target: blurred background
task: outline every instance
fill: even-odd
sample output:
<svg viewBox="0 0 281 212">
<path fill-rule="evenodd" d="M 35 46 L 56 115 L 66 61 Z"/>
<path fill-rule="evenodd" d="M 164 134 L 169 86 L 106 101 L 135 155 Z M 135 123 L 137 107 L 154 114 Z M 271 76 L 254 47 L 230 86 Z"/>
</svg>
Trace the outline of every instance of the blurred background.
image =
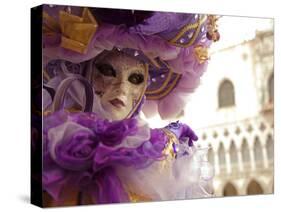
<svg viewBox="0 0 281 212">
<path fill-rule="evenodd" d="M 215 176 L 213 181 L 214 195 L 219 196 L 227 196 L 274 193 L 274 85 L 274 19 L 242 17 L 221 16 L 218 23 L 221 40 L 211 46 L 209 66 L 207 72 L 202 76 L 201 84 L 194 93 L 190 95 L 189 102 L 178 118 L 182 122 L 188 123 L 195 131 L 199 137 L 198 147 L 209 147 L 208 158 L 215 168 Z M 151 127 L 163 127 L 172 120 L 162 121 L 159 116 L 148 119 Z"/>
</svg>

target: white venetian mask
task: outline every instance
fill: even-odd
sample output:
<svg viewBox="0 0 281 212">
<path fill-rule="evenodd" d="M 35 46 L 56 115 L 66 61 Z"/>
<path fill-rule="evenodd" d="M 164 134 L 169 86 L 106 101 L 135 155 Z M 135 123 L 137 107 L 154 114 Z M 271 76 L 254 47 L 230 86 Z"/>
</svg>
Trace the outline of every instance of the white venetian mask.
<svg viewBox="0 0 281 212">
<path fill-rule="evenodd" d="M 93 72 L 92 79 L 96 97 L 99 101 L 99 104 L 109 117 L 104 117 L 113 120 L 121 120 L 130 116 L 134 111 L 143 97 L 146 88 L 148 71 L 147 70 L 146 64 L 142 63 L 139 61 L 117 50 L 113 50 L 113 51 L 102 53 L 94 63 L 93 68 Z"/>
</svg>

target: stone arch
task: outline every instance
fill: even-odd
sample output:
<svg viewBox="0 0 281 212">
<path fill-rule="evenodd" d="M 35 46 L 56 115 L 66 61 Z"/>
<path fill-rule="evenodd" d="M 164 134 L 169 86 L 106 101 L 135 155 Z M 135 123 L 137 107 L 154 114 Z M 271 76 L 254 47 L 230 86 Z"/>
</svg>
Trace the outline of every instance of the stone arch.
<svg viewBox="0 0 281 212">
<path fill-rule="evenodd" d="M 237 196 L 238 194 L 238 192 L 236 188 L 231 182 L 227 182 L 224 187 L 223 190 L 223 196 Z"/>
<path fill-rule="evenodd" d="M 263 194 L 264 192 L 264 191 L 260 183 L 254 179 L 253 179 L 248 183 L 247 190 L 247 194 L 250 195 Z"/>
</svg>

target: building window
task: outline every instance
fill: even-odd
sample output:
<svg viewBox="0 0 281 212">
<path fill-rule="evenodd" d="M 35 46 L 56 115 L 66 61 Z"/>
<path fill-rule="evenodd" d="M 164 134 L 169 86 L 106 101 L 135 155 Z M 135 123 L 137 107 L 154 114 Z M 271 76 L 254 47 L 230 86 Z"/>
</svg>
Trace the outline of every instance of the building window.
<svg viewBox="0 0 281 212">
<path fill-rule="evenodd" d="M 257 167 L 262 166 L 263 156 L 262 147 L 260 141 L 258 137 L 255 137 L 254 146 L 254 155 L 257 166 Z"/>
<path fill-rule="evenodd" d="M 232 142 L 231 140 L 230 150 L 230 154 L 231 164 L 233 165 L 237 165 L 238 161 L 237 151 L 236 147 L 233 140 Z"/>
<path fill-rule="evenodd" d="M 274 74 L 271 74 L 271 75 L 268 81 L 268 88 L 269 102 L 274 102 Z"/>
<path fill-rule="evenodd" d="M 208 161 L 212 164 L 214 164 L 214 153 L 212 148 L 209 148 L 208 153 Z"/>
<path fill-rule="evenodd" d="M 247 167 L 246 167 L 249 163 L 250 161 L 249 151 L 249 147 L 246 139 L 244 138 L 242 142 L 241 150 L 242 154 L 242 158 L 243 162 L 244 165 L 246 169 L 244 170 L 247 170 Z"/>
<path fill-rule="evenodd" d="M 218 100 L 219 108 L 234 106 L 235 104 L 235 96 L 234 87 L 231 81 L 229 80 L 224 80 L 219 87 L 219 98 Z"/>
<path fill-rule="evenodd" d="M 226 171 L 226 167 L 225 152 L 224 147 L 222 143 L 220 143 L 218 151 L 219 157 L 219 162 L 221 171 L 224 172 Z"/>
<path fill-rule="evenodd" d="M 274 146 L 273 139 L 271 135 L 268 135 L 266 143 L 266 147 L 268 159 L 271 163 L 272 162 L 274 158 Z"/>
</svg>

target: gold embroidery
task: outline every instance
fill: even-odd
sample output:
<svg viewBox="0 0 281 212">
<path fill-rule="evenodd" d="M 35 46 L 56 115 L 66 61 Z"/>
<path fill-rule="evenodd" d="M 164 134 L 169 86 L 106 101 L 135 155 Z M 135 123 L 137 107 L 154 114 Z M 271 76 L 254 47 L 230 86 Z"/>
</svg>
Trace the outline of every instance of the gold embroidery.
<svg viewBox="0 0 281 212">
<path fill-rule="evenodd" d="M 161 163 L 160 169 L 162 170 L 165 169 L 169 169 L 171 165 L 171 162 L 175 159 L 176 155 L 174 151 L 173 143 L 174 144 L 179 144 L 179 140 L 177 139 L 176 135 L 169 130 L 165 128 L 163 128 L 162 131 L 167 135 L 168 139 L 167 145 L 166 146 L 162 153 L 167 156 Z"/>
<path fill-rule="evenodd" d="M 181 76 L 181 74 L 177 74 L 176 78 L 170 86 L 162 93 L 156 96 L 147 96 L 147 99 L 150 100 L 156 100 L 160 99 L 165 96 L 169 94 L 169 93 L 174 87 L 177 83 Z"/>
<path fill-rule="evenodd" d="M 205 61 L 209 59 L 208 48 L 201 45 L 196 45 L 198 46 L 194 47 L 194 54 L 199 64 L 201 64 L 205 62 Z"/>
<path fill-rule="evenodd" d="M 165 81 L 161 86 L 161 87 L 156 90 L 148 91 L 148 90 L 144 93 L 148 96 L 146 98 L 149 100 L 157 100 L 167 95 L 174 87 L 177 83 L 178 81 L 181 76 L 181 74 L 177 74 L 175 79 L 169 87 L 166 87 L 168 84 L 171 78 L 173 73 L 176 74 L 173 70 L 168 64 L 163 61 L 162 61 L 167 67 L 169 70 L 168 76 L 167 77 Z M 162 91 L 164 89 L 166 90 L 162 93 L 158 95 L 155 95 L 151 96 L 148 94 L 156 94 Z"/>
<path fill-rule="evenodd" d="M 135 203 L 138 202 L 152 201 L 152 199 L 146 196 L 141 194 L 137 194 L 133 192 L 129 192 L 129 195 L 130 201 Z"/>
<path fill-rule="evenodd" d="M 165 81 L 161 86 L 161 87 L 155 90 L 150 91 L 146 91 L 146 94 L 154 94 L 160 92 L 166 87 L 170 80 L 172 76 L 173 72 L 168 66 L 166 63 L 165 63 L 169 69 L 169 72 L 167 78 L 166 77 Z M 164 64 L 164 61 L 163 62 Z"/>
<path fill-rule="evenodd" d="M 174 45 L 177 46 L 182 47 L 186 47 L 184 48 L 191 46 L 194 42 L 198 35 L 199 34 L 201 25 L 207 20 L 207 17 L 204 15 L 203 17 L 198 19 L 198 22 L 184 26 L 180 31 L 173 39 L 169 40 L 169 43 Z M 176 42 L 189 30 L 194 29 L 196 28 L 196 30 L 192 37 L 189 41 L 189 42 L 185 44 L 180 44 Z"/>
</svg>

